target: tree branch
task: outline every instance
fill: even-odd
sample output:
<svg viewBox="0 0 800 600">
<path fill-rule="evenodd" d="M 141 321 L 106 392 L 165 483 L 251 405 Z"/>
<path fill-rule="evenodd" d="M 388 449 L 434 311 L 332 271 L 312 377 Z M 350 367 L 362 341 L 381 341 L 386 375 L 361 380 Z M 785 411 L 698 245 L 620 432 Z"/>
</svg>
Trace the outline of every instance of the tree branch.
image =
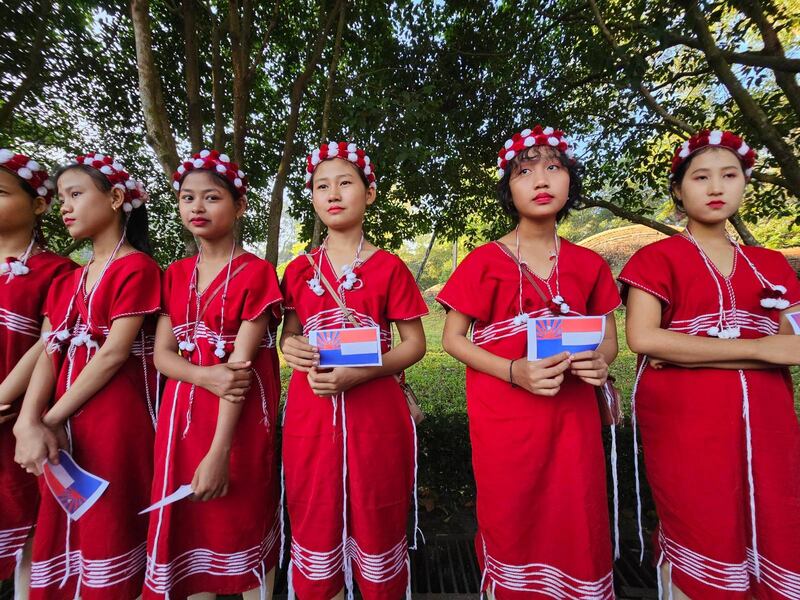
<svg viewBox="0 0 800 600">
<path fill-rule="evenodd" d="M 800 72 L 800 59 L 787 58 L 783 56 L 777 56 L 760 52 L 735 52 L 719 49 L 720 53 L 729 64 L 738 64 L 760 68 L 767 68 L 777 71 L 791 73 Z M 689 36 L 680 35 L 666 30 L 661 37 L 662 42 L 661 49 L 663 50 L 677 45 L 681 45 L 703 51 L 703 46 L 699 39 Z"/>
<path fill-rule="evenodd" d="M 266 56 L 266 49 L 268 48 L 272 33 L 277 25 L 279 17 L 280 0 L 275 0 L 272 13 L 271 19 L 267 28 L 264 33 L 260 47 L 249 70 L 249 80 L 252 82 L 257 72 L 265 62 Z"/>
<path fill-rule="evenodd" d="M 187 94 L 187 115 L 189 135 L 193 154 L 199 152 L 203 146 L 203 121 L 200 86 L 199 48 L 195 17 L 195 5 L 194 0 L 181 0 L 181 5 L 183 21 L 185 61 L 185 74 Z"/>
<path fill-rule="evenodd" d="M 22 102 L 27 94 L 37 85 L 41 85 L 44 78 L 41 72 L 44 61 L 44 48 L 48 30 L 47 22 L 52 9 L 52 3 L 46 0 L 42 0 L 36 12 L 40 17 L 40 21 L 36 29 L 29 54 L 28 65 L 20 83 L 5 103 L 0 108 L 0 129 L 4 129 L 11 119 L 13 112 Z"/>
<path fill-rule="evenodd" d="M 580 209 L 592 207 L 597 207 L 606 209 L 614 215 L 634 223 L 643 225 L 670 236 L 679 233 L 679 230 L 656 220 L 626 209 L 618 205 L 608 201 L 599 199 L 587 199 L 581 204 Z"/>
</svg>

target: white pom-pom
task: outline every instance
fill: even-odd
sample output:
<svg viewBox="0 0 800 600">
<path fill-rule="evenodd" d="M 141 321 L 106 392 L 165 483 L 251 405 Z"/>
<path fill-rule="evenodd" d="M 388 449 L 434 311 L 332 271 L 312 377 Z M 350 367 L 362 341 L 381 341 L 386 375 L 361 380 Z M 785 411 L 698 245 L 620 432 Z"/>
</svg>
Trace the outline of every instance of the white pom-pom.
<svg viewBox="0 0 800 600">
<path fill-rule="evenodd" d="M 238 176 L 237 178 L 235 178 L 233 182 L 234 186 L 238 188 L 242 187 L 243 182 L 242 181 Z"/>
<path fill-rule="evenodd" d="M 352 265 L 348 264 L 341 266 L 341 268 L 342 272 L 345 274 L 352 272 Z"/>
<path fill-rule="evenodd" d="M 91 158 L 91 160 L 103 161 L 105 160 L 105 156 L 101 154 L 94 154 Z"/>
<path fill-rule="evenodd" d="M 319 159 L 320 155 L 320 150 L 318 149 L 316 149 L 311 152 L 312 161 L 314 158 Z"/>
<path fill-rule="evenodd" d="M 319 156 L 312 156 L 311 160 L 312 166 L 316 166 L 319 164 L 320 160 Z"/>
<path fill-rule="evenodd" d="M 142 200 L 138 198 L 131 200 L 131 204 L 134 209 L 136 209 L 142 206 L 143 204 Z"/>
<path fill-rule="evenodd" d="M 186 343 L 186 349 L 187 351 L 192 352 L 195 350 L 196 346 L 196 345 L 194 342 L 188 341 Z"/>
<path fill-rule="evenodd" d="M 48 189 L 44 186 L 39 186 L 36 191 L 39 196 L 46 196 L 48 193 Z"/>
<path fill-rule="evenodd" d="M 43 183 L 44 186 L 49 190 L 54 190 L 55 186 L 52 180 L 50 179 L 46 179 Z"/>
<path fill-rule="evenodd" d="M 778 292 L 782 294 L 784 294 L 787 292 L 787 288 L 784 286 L 779 284 L 773 286 L 773 289 Z"/>
<path fill-rule="evenodd" d="M 218 348 L 214 350 L 215 357 L 216 356 L 221 359 L 225 357 L 225 351 L 222 349 Z"/>
<path fill-rule="evenodd" d="M 244 172 L 242 170 L 238 170 L 237 172 L 237 176 L 241 179 L 243 179 L 245 176 Z"/>
<path fill-rule="evenodd" d="M 554 303 L 559 304 L 563 303 L 564 301 L 563 297 L 560 295 L 555 295 L 552 299 Z"/>
<path fill-rule="evenodd" d="M 720 145 L 722 139 L 722 135 L 723 135 L 722 131 L 716 130 L 712 130 L 709 135 L 709 145 Z"/>
<path fill-rule="evenodd" d="M 372 173 L 372 169 L 371 165 L 365 165 L 363 171 L 365 175 L 370 175 L 371 171 Z"/>
<path fill-rule="evenodd" d="M 111 166 L 117 171 L 124 171 L 124 167 L 121 163 L 114 161 Z"/>
<path fill-rule="evenodd" d="M 14 153 L 7 149 L 0 149 L 0 164 L 2 164 L 7 162 L 13 158 L 14 154 Z"/>
<path fill-rule="evenodd" d="M 122 183 L 118 182 L 113 185 L 113 188 L 118 189 L 124 192 L 126 191 L 126 185 Z"/>
<path fill-rule="evenodd" d="M 36 171 L 40 170 L 40 166 L 39 163 L 34 160 L 29 160 L 26 164 L 25 166 L 32 171 Z"/>
<path fill-rule="evenodd" d="M 781 299 L 776 299 L 776 301 L 775 308 L 779 310 L 783 310 L 789 307 L 789 301 L 783 298 L 779 298 Z"/>
<path fill-rule="evenodd" d="M 524 138 L 530 136 L 531 132 L 532 132 L 530 128 L 525 128 L 520 134 L 520 136 Z"/>
<path fill-rule="evenodd" d="M 192 161 L 193 166 L 196 168 L 201 168 L 203 167 L 205 163 L 202 159 L 198 158 Z"/>
<path fill-rule="evenodd" d="M 230 159 L 228 155 L 223 153 L 219 155 L 219 159 L 221 162 L 228 163 L 230 162 Z"/>
<path fill-rule="evenodd" d="M 532 136 L 528 136 L 530 137 L 525 137 L 523 143 L 525 147 L 530 147 L 534 145 L 535 143 L 535 138 Z"/>
<path fill-rule="evenodd" d="M 369 165 L 371 162 L 369 156 L 365 155 L 364 157 L 364 161 L 365 165 Z"/>
<path fill-rule="evenodd" d="M 136 188 L 136 181 L 131 179 L 129 179 L 125 181 L 124 187 L 130 190 L 132 190 Z"/>
<path fill-rule="evenodd" d="M 338 155 L 339 151 L 339 148 L 338 143 L 334 142 L 330 142 L 328 145 L 328 155 L 330 156 L 334 156 Z"/>
<path fill-rule="evenodd" d="M 312 175 L 312 174 L 307 172 L 305 175 L 305 182 L 307 183 L 311 181 Z"/>
<path fill-rule="evenodd" d="M 174 181 L 173 183 L 173 187 L 175 191 L 179 191 L 180 189 L 180 184 L 178 181 Z"/>
<path fill-rule="evenodd" d="M 776 308 L 777 300 L 778 299 L 772 298 L 763 298 L 760 302 L 761 306 L 765 308 Z"/>
<path fill-rule="evenodd" d="M 516 326 L 522 325 L 523 322 L 521 318 L 521 315 L 518 315 L 513 318 L 513 324 Z"/>
<path fill-rule="evenodd" d="M 505 161 L 504 160 L 502 157 L 498 157 L 497 162 L 497 167 L 501 169 Z"/>
<path fill-rule="evenodd" d="M 548 126 L 543 129 L 543 134 L 549 136 L 554 133 L 554 129 L 552 127 Z"/>
<path fill-rule="evenodd" d="M 508 160 L 512 160 L 515 156 L 516 155 L 515 151 L 511 150 L 508 150 L 505 155 L 505 159 Z"/>
<path fill-rule="evenodd" d="M 124 212 L 129 213 L 133 210 L 133 207 L 130 202 L 124 202 L 122 206 Z"/>
<path fill-rule="evenodd" d="M 17 171 L 17 175 L 22 178 L 27 180 L 32 178 L 33 174 L 30 169 L 26 167 L 22 167 Z"/>
<path fill-rule="evenodd" d="M 513 142 L 514 143 L 512 139 L 508 139 L 504 144 L 504 148 L 508 150 L 509 149 L 513 146 Z"/>
<path fill-rule="evenodd" d="M 349 153 L 354 153 L 357 151 L 357 147 L 355 143 L 349 143 L 347 147 L 348 154 Z"/>
<path fill-rule="evenodd" d="M 706 330 L 706 332 L 709 336 L 714 337 L 718 337 L 720 333 L 720 328 L 717 326 L 712 326 Z"/>
<path fill-rule="evenodd" d="M 71 334 L 69 330 L 70 329 L 62 329 L 64 330 L 60 330 L 55 333 L 55 337 L 60 341 L 64 341 L 69 338 Z"/>
<path fill-rule="evenodd" d="M 498 168 L 498 177 L 501 178 L 504 176 L 504 169 L 500 168 L 499 170 Z"/>
<path fill-rule="evenodd" d="M 547 139 L 549 145 L 553 146 L 557 146 L 559 144 L 559 140 L 555 137 L 552 137 L 552 136 Z"/>
<path fill-rule="evenodd" d="M 680 152 L 679 153 L 679 157 L 681 158 L 685 158 L 689 156 L 690 152 L 688 148 L 682 148 Z"/>
<path fill-rule="evenodd" d="M 737 150 L 738 154 L 742 156 L 746 155 L 749 152 L 750 148 L 746 142 L 742 141 L 742 143 L 738 149 Z"/>
<path fill-rule="evenodd" d="M 199 155 L 201 158 L 205 158 L 209 156 L 210 155 L 210 151 L 206 149 L 203 149 L 205 150 L 200 151 Z"/>
<path fill-rule="evenodd" d="M 752 168 L 747 168 L 744 173 L 746 177 L 750 177 L 752 176 L 753 170 Z"/>
<path fill-rule="evenodd" d="M 560 306 L 560 312 L 563 314 L 567 314 L 570 312 L 570 308 L 568 304 L 563 302 Z"/>
<path fill-rule="evenodd" d="M 223 174 L 227 171 L 227 169 L 224 165 L 220 164 L 215 165 L 215 169 L 218 173 Z"/>
<path fill-rule="evenodd" d="M 349 152 L 347 156 L 348 161 L 352 162 L 356 162 L 358 158 L 357 154 L 353 152 Z"/>
<path fill-rule="evenodd" d="M 353 286 L 353 282 L 348 280 L 343 283 L 342 282 L 342 287 L 347 290 L 351 290 Z"/>
<path fill-rule="evenodd" d="M 182 164 L 177 167 L 177 172 L 181 175 L 183 175 L 185 173 L 186 169 L 183 164 Z"/>
</svg>

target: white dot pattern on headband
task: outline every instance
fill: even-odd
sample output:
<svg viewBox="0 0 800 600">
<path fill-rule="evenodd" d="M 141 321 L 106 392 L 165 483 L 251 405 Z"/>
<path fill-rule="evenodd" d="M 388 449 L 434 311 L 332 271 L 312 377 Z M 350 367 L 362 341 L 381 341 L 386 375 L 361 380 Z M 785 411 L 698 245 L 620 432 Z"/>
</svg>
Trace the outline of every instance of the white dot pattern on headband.
<svg viewBox="0 0 800 600">
<path fill-rule="evenodd" d="M 1 149 L 0 152 L 0 164 L 8 162 L 14 155 L 14 153 L 6 149 Z"/>
<path fill-rule="evenodd" d="M 32 178 L 33 174 L 31 170 L 26 167 L 21 167 L 17 172 L 18 176 L 22 178 L 27 180 Z"/>
</svg>

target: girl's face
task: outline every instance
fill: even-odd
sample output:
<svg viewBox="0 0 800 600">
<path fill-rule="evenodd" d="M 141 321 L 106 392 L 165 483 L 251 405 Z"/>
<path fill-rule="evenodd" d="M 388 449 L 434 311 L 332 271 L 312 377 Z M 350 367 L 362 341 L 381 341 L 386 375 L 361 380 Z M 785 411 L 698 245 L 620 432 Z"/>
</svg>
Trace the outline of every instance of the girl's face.
<svg viewBox="0 0 800 600">
<path fill-rule="evenodd" d="M 119 226 L 120 220 L 120 212 L 124 199 L 124 194 L 121 190 L 114 188 L 107 192 L 100 189 L 92 177 L 82 169 L 72 168 L 63 172 L 57 180 L 57 190 L 61 205 L 60 212 L 64 223 L 72 239 L 89 239 L 113 226 Z"/>
<path fill-rule="evenodd" d="M 243 214 L 246 208 L 246 199 L 235 200 L 229 189 L 216 177 L 204 170 L 194 170 L 185 176 L 178 194 L 180 215 L 183 225 L 193 236 L 207 240 L 215 240 L 231 234 L 239 217 Z"/>
<path fill-rule="evenodd" d="M 45 199 L 41 197 L 31 198 L 30 194 L 23 188 L 17 176 L 3 168 L 0 168 L 0 235 L 17 232 L 24 229 L 33 231 L 37 218 L 45 212 L 47 205 Z"/>
<path fill-rule="evenodd" d="M 528 157 L 521 160 L 513 166 L 509 181 L 509 185 L 513 202 L 521 218 L 540 219 L 555 217 L 568 201 L 570 178 L 568 168 L 562 165 L 556 152 L 546 149 L 532 149 Z"/>
<path fill-rule="evenodd" d="M 710 148 L 693 157 L 679 185 L 674 186 L 673 190 L 677 198 L 682 202 L 685 212 L 691 219 L 708 224 L 723 222 L 736 212 L 742 203 L 746 181 L 740 161 L 733 152 L 722 148 Z"/>
<path fill-rule="evenodd" d="M 374 188 L 365 186 L 358 174 L 357 167 L 346 160 L 335 158 L 323 161 L 317 166 L 313 175 L 312 200 L 315 212 L 327 228 L 337 230 L 345 230 L 362 224 L 367 207 L 373 203 L 376 197 Z"/>
</svg>

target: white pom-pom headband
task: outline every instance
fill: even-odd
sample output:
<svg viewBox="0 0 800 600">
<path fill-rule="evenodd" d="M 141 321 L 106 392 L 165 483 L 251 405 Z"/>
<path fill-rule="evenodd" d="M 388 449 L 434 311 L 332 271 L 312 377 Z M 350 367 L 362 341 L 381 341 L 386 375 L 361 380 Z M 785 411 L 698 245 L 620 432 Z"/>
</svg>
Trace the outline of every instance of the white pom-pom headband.
<svg viewBox="0 0 800 600">
<path fill-rule="evenodd" d="M 124 192 L 123 209 L 127 214 L 147 202 L 148 196 L 141 182 L 132 178 L 122 165 L 113 156 L 96 153 L 86 153 L 75 158 L 74 164 L 88 166 L 98 171 L 111 183 L 112 187 L 119 189 Z"/>
<path fill-rule="evenodd" d="M 329 143 L 324 143 L 307 156 L 307 163 L 305 181 L 306 188 L 310 188 L 312 175 L 318 165 L 326 159 L 337 158 L 348 161 L 357 167 L 364 175 L 370 187 L 376 188 L 376 179 L 374 166 L 371 162 L 370 157 L 353 143 L 343 142 L 331 142 Z"/>
<path fill-rule="evenodd" d="M 240 197 L 246 194 L 248 181 L 246 176 L 237 163 L 231 161 L 227 155 L 214 150 L 205 149 L 193 155 L 190 159 L 184 160 L 173 174 L 173 187 L 175 191 L 179 191 L 184 177 L 193 170 L 205 170 L 213 172 L 229 181 L 233 186 Z"/>
<path fill-rule="evenodd" d="M 670 177 L 674 176 L 679 167 L 693 154 L 705 147 L 721 147 L 730 150 L 735 154 L 742 164 L 745 176 L 751 177 L 756 158 L 756 152 L 740 137 L 730 131 L 714 130 L 705 129 L 683 142 L 676 150 L 672 161 Z"/>
<path fill-rule="evenodd" d="M 50 179 L 47 171 L 37 162 L 22 154 L 16 153 L 7 149 L 0 149 L 0 168 L 3 168 L 17 176 L 33 189 L 37 195 L 44 198 L 48 206 L 51 204 L 54 194 L 54 185 Z"/>
<path fill-rule="evenodd" d="M 498 169 L 498 176 L 502 178 L 510 161 L 522 151 L 530 147 L 537 146 L 551 147 L 563 153 L 570 161 L 574 160 L 573 148 L 563 131 L 549 127 L 543 127 L 537 124 L 532 128 L 527 128 L 508 139 L 498 153 L 497 165 Z"/>
</svg>

